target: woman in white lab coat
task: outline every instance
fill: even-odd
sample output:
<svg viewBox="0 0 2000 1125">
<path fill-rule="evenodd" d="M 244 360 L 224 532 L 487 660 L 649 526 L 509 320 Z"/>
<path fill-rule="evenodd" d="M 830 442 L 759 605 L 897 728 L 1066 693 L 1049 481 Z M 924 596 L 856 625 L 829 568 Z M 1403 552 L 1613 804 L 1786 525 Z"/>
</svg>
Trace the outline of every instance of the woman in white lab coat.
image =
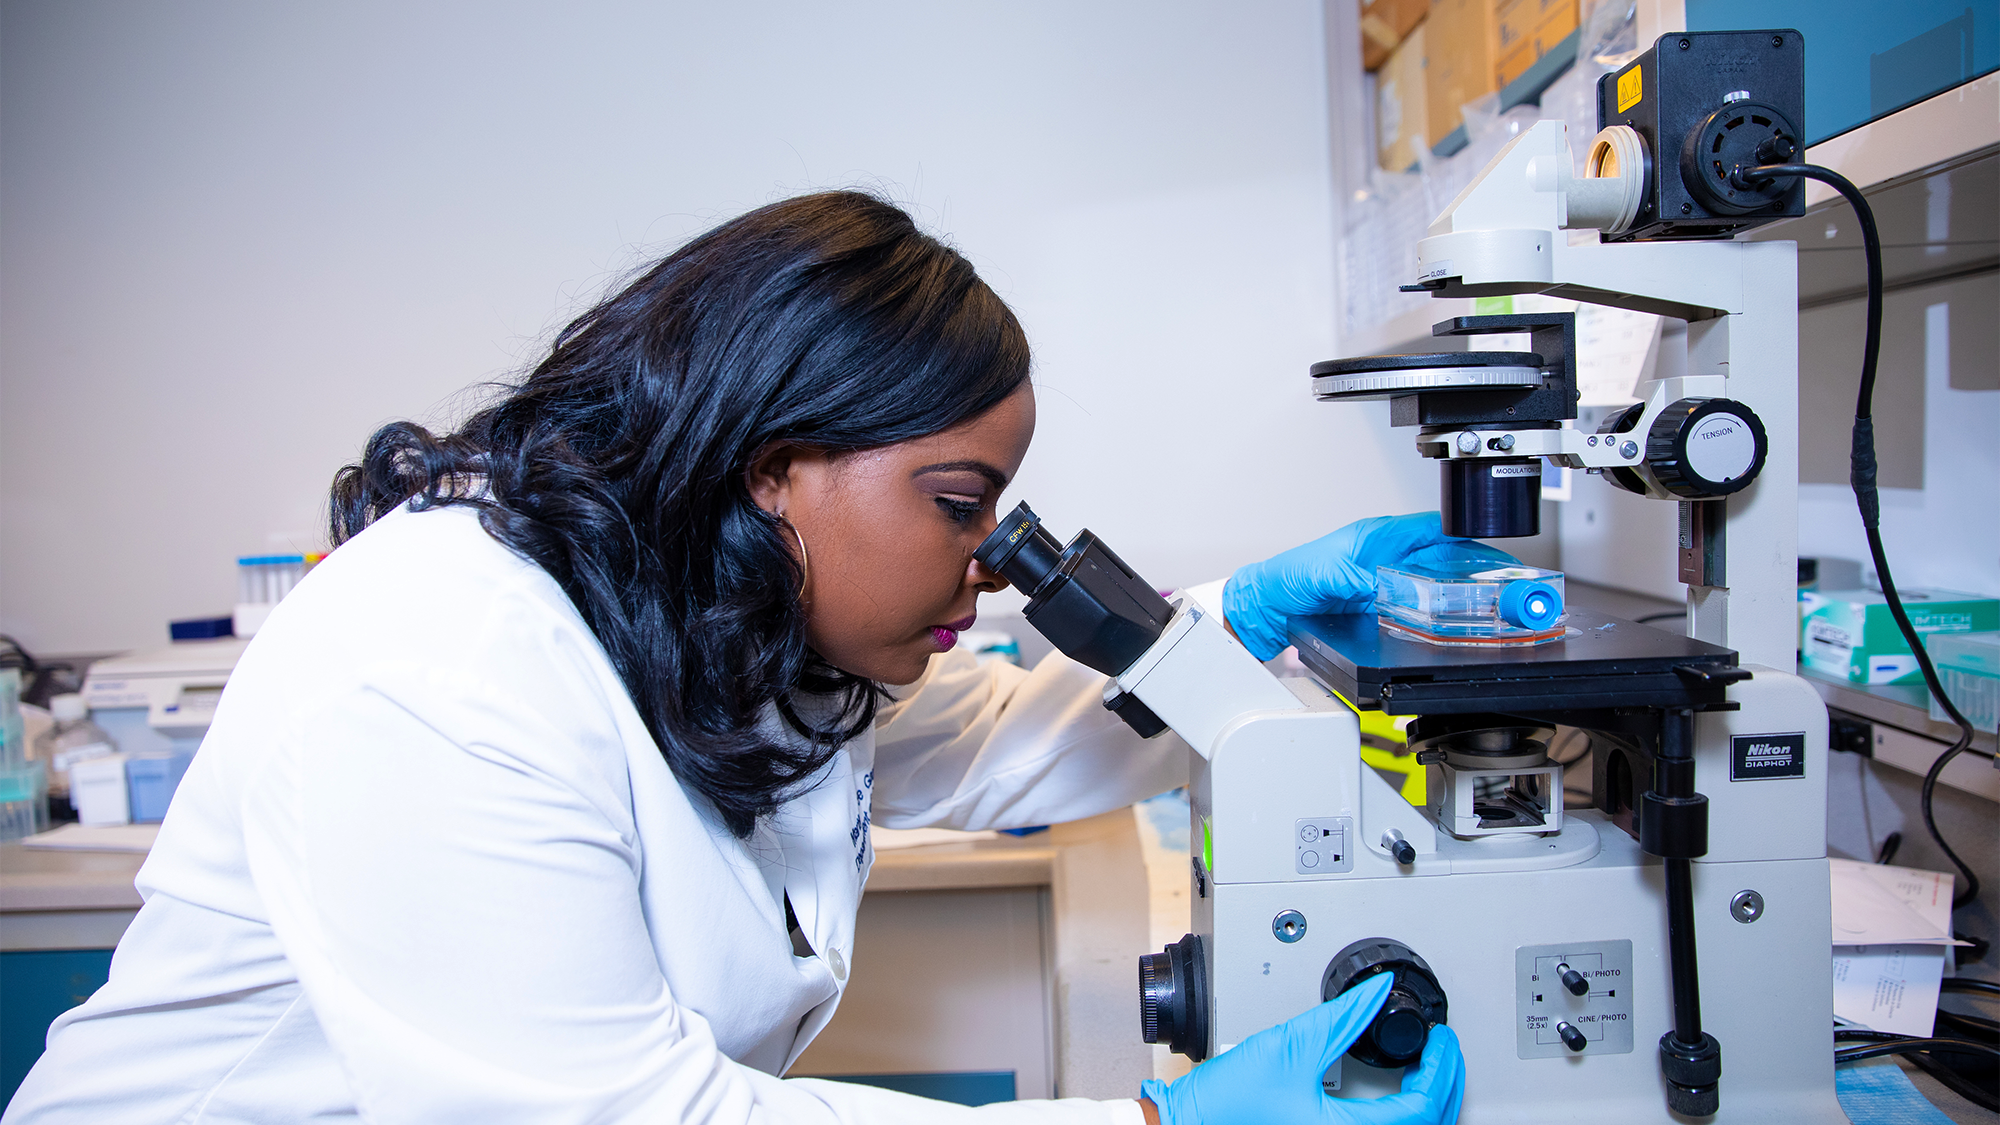
<svg viewBox="0 0 2000 1125">
<path fill-rule="evenodd" d="M 848 1083 L 778 1078 L 834 1013 L 854 959 L 854 917 L 870 865 L 869 824 L 982 828 L 1048 823 L 1113 809 L 1183 782 L 1187 749 L 1170 735 L 1142 742 L 1101 706 L 1102 676 L 1056 655 L 1031 671 L 977 664 L 954 641 L 1001 579 L 971 559 L 1028 447 L 1035 419 L 1025 335 L 965 261 L 885 202 L 851 192 L 772 204 L 699 237 L 570 325 L 522 383 L 447 437 L 405 423 L 383 428 L 333 490 L 334 552 L 276 610 L 240 662 L 138 882 L 146 903 L 118 948 L 108 985 L 58 1021 L 5 1122 L 652 1122 L 1032 1120 L 1214 1122 L 1307 1112 L 1316 1120 L 1439 1121 L 1455 1116 L 1462 1073 L 1450 1031 L 1442 1029 L 1399 1097 L 1361 1104 L 1324 1097 L 1317 1078 L 1381 1003 L 1363 988 L 1253 1039 L 1142 1100 L 1025 1102 L 966 1109 Z M 1352 598 L 1371 562 L 1437 543 L 1435 520 L 1376 521 L 1241 573 L 1229 588 L 1227 619 L 1261 657 L 1283 645 L 1283 615 Z"/>
</svg>

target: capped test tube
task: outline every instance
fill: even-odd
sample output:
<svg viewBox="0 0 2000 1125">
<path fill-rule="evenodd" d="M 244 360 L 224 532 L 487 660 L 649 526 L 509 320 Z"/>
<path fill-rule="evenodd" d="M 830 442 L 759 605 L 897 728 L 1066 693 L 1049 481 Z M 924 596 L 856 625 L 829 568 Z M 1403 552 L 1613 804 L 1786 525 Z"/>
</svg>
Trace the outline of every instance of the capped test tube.
<svg viewBox="0 0 2000 1125">
<path fill-rule="evenodd" d="M 239 637 L 253 636 L 271 610 L 324 555 L 317 553 L 249 556 L 238 558 L 238 601 L 234 615 L 234 634 Z"/>
</svg>

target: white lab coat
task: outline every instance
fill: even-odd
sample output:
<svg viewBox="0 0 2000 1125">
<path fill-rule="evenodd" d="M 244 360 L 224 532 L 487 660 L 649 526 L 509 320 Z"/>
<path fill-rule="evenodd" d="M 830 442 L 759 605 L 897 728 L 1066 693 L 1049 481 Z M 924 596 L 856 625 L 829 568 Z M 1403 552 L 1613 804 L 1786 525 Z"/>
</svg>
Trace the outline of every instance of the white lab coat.
<svg viewBox="0 0 2000 1125">
<path fill-rule="evenodd" d="M 446 1122 L 888 1122 L 1139 1121 L 1135 1102 L 1018 1102 L 967 1110 L 860 1085 L 779 1077 L 833 1014 L 853 961 L 855 911 L 872 859 L 866 826 L 1013 827 L 1090 816 L 1184 782 L 1187 750 L 1171 733 L 1143 743 L 1101 707 L 1102 676 L 1055 655 L 1029 673 L 948 653 L 835 758 L 825 780 L 738 841 L 675 781 L 597 642 L 553 579 L 486 536 L 470 508 L 392 513 L 329 557 L 277 609 L 240 662 L 137 884 L 146 901 L 115 955 L 108 985 L 52 1025 L 46 1052 L 8 1108 L 4 1123 L 293 1122 L 326 1118 L 418 1125 Z M 782 904 L 787 894 L 816 957 L 793 956 Z"/>
</svg>

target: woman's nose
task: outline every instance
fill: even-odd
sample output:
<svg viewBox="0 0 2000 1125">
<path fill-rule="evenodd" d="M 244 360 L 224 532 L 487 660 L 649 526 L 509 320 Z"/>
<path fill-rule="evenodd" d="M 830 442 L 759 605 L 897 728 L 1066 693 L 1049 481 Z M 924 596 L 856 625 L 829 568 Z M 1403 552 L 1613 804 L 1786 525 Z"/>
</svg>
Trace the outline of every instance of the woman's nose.
<svg viewBox="0 0 2000 1125">
<path fill-rule="evenodd" d="M 1010 583 L 1004 576 L 988 568 L 985 564 L 975 558 L 969 562 L 968 575 L 970 583 L 976 590 L 986 593 L 994 593 L 1008 588 Z"/>
</svg>

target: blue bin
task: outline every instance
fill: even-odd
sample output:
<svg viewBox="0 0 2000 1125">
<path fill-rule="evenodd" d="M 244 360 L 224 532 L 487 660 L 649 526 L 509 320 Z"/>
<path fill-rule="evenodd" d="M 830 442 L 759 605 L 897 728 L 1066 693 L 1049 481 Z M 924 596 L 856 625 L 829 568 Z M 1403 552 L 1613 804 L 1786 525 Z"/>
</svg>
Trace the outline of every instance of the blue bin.
<svg viewBox="0 0 2000 1125">
<path fill-rule="evenodd" d="M 128 760 L 126 768 L 131 821 L 135 823 L 156 823 L 163 820 L 175 791 L 192 760 L 191 754 L 135 756 Z"/>
</svg>

